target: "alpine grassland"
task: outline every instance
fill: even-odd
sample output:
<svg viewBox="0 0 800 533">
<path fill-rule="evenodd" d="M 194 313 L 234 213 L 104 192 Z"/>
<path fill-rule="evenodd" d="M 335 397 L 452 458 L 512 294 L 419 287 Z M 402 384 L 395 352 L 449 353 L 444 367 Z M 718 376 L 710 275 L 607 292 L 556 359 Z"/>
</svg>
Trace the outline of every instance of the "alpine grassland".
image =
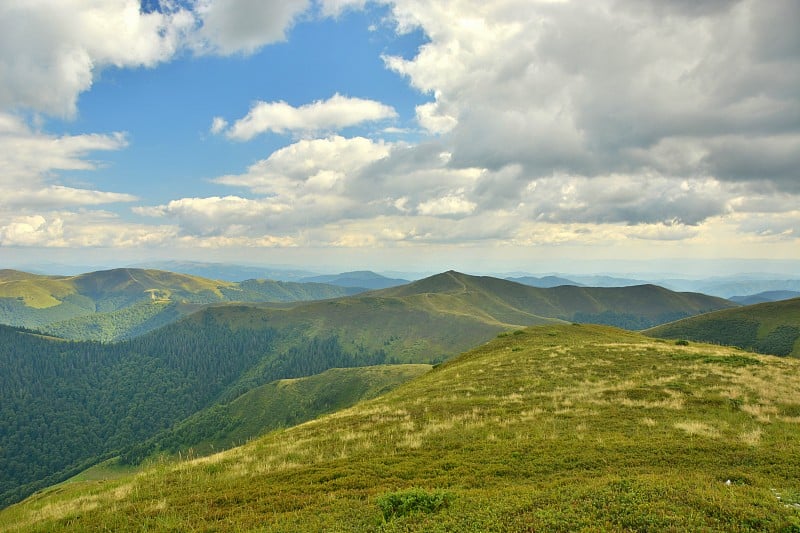
<svg viewBox="0 0 800 533">
<path fill-rule="evenodd" d="M 384 395 L 291 428 L 277 430 L 237 448 L 205 457 L 156 460 L 135 471 L 116 470 L 108 477 L 89 475 L 44 490 L 0 512 L 0 531 L 776 531 L 800 531 L 800 360 L 745 353 L 735 348 L 660 340 L 609 327 L 565 324 L 512 330 L 439 366 Z"/>
</svg>

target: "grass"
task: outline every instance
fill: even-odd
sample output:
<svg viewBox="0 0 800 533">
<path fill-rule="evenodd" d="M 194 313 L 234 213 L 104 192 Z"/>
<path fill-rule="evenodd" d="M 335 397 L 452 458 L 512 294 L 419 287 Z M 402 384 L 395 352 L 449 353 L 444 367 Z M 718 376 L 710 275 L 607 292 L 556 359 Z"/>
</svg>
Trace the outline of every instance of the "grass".
<svg viewBox="0 0 800 533">
<path fill-rule="evenodd" d="M 742 365 L 738 350 L 692 343 L 685 347 L 606 327 L 565 325 L 536 327 L 496 339 L 449 362 L 379 398 L 288 429 L 274 432 L 241 447 L 200 459 L 160 462 L 134 474 L 98 481 L 78 481 L 52 488 L 0 513 L 0 531 L 224 531 L 626 531 L 655 530 L 800 531 L 800 432 L 800 360 L 753 355 Z"/>
<path fill-rule="evenodd" d="M 681 320 L 649 329 L 644 333 L 657 337 L 676 339 L 683 344 L 688 340 L 724 344 L 758 352 L 776 355 L 800 357 L 800 298 L 759 304 L 732 309 L 726 309 Z"/>
</svg>

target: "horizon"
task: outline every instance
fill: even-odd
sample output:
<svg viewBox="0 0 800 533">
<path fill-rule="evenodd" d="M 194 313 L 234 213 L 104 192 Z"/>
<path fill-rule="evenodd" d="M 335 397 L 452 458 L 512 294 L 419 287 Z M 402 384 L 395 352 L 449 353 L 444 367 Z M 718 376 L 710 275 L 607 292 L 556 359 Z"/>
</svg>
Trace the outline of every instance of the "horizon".
<svg viewBox="0 0 800 533">
<path fill-rule="evenodd" d="M 0 267 L 38 264 L 116 266 L 172 260 L 302 268 L 319 274 L 349 271 L 499 273 L 702 277 L 766 274 L 798 277 L 800 270 L 800 43 L 794 24 L 800 17 L 800 3 L 790 1 L 689 3 L 631 2 L 627 0 L 514 2 L 510 0 L 417 3 L 404 0 L 295 0 L 279 3 L 244 0 L 111 0 L 95 5 L 69 0 L 56 3 L 15 3 L 0 10 Z"/>
</svg>

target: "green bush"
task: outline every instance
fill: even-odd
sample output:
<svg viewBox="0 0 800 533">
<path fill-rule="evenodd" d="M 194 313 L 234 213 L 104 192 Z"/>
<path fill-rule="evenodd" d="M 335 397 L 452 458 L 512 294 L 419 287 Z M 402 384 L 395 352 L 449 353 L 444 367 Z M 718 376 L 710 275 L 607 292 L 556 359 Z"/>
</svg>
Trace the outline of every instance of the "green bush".
<svg viewBox="0 0 800 533">
<path fill-rule="evenodd" d="M 389 520 L 395 517 L 403 517 L 417 512 L 424 513 L 434 513 L 444 508 L 448 507 L 453 497 L 453 495 L 444 491 L 435 490 L 430 492 L 420 488 L 413 488 L 405 490 L 386 494 L 378 499 L 377 503 L 383 514 L 384 520 Z"/>
</svg>

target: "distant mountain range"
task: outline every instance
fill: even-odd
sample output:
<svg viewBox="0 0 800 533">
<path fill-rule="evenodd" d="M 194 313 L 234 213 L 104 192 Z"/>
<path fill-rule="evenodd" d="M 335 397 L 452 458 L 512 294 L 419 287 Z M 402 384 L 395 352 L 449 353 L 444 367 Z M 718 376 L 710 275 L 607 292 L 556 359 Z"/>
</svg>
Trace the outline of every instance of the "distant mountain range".
<svg viewBox="0 0 800 533">
<path fill-rule="evenodd" d="M 792 291 L 780 290 L 778 291 L 767 291 L 756 294 L 744 296 L 734 296 L 728 299 L 742 305 L 751 305 L 761 303 L 784 300 L 800 297 L 800 291 Z"/>
<path fill-rule="evenodd" d="M 557 276 L 545 276 L 541 277 L 529 276 L 525 276 L 521 277 L 510 277 L 504 278 L 507 280 L 538 288 L 550 288 L 564 285 L 585 286 L 584 284 L 565 278 Z"/>
<path fill-rule="evenodd" d="M 370 271 L 354 271 L 331 275 L 323 275 L 307 277 L 298 280 L 307 283 L 322 283 L 345 287 L 371 289 L 382 289 L 410 283 L 404 279 L 394 279 L 383 276 Z"/>
<path fill-rule="evenodd" d="M 71 276 L 46 276 L 11 270 L 0 270 L 0 323 L 37 329 L 70 339 L 117 340 L 139 335 L 173 321 L 207 304 L 232 301 L 247 302 L 287 302 L 338 297 L 357 293 L 364 289 L 314 283 L 303 283 L 262 280 L 249 280 L 241 282 L 227 282 L 165 271 L 123 268 Z"/>
</svg>

